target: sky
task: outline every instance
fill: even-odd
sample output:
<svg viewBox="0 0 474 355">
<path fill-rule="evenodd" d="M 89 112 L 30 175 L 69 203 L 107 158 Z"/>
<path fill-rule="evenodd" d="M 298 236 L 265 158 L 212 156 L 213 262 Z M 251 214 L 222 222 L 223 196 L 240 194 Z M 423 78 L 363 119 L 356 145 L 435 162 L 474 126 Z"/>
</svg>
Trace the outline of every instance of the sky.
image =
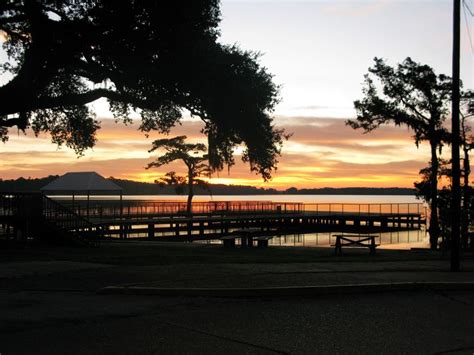
<svg viewBox="0 0 474 355">
<path fill-rule="evenodd" d="M 420 169 L 426 166 L 429 159 L 429 148 L 424 144 L 417 148 L 412 139 L 412 132 L 402 127 L 384 126 L 368 135 L 344 125 L 346 119 L 355 117 L 353 101 L 362 97 L 361 83 L 375 56 L 384 58 L 389 65 L 395 65 L 409 56 L 416 61 L 432 66 L 437 73 L 451 74 L 451 62 L 452 0 L 412 0 L 408 1 L 374 0 L 361 1 L 235 0 L 221 0 L 222 19 L 220 43 L 237 44 L 242 48 L 261 52 L 260 63 L 274 75 L 274 81 L 281 86 L 281 102 L 273 113 L 276 125 L 294 135 L 284 144 L 277 171 L 270 182 L 265 183 L 242 162 L 212 177 L 212 183 L 242 184 L 281 189 L 292 187 L 302 188 L 363 186 L 384 187 L 412 187 Z M 91 104 L 103 126 L 98 135 L 98 145 L 81 158 L 77 158 L 72 151 L 52 145 L 46 136 L 35 138 L 12 130 L 10 141 L 0 147 L 0 177 L 4 179 L 23 177 L 39 177 L 71 171 L 96 171 L 102 175 L 151 182 L 168 171 L 184 171 L 182 165 L 176 164 L 158 169 L 145 170 L 146 164 L 154 159 L 149 152 L 152 140 L 162 137 L 155 133 L 148 138 L 136 130 L 137 125 L 126 127 L 114 123 L 102 100 Z M 473 50 L 469 38 L 474 36 L 473 16 L 462 14 L 461 75 L 465 88 L 474 88 Z M 206 141 L 200 131 L 202 125 L 199 120 L 186 118 L 181 125 L 172 130 L 171 136 L 185 134 L 193 141 Z M 467 5 L 474 10 L 474 0 L 466 0 Z"/>
</svg>

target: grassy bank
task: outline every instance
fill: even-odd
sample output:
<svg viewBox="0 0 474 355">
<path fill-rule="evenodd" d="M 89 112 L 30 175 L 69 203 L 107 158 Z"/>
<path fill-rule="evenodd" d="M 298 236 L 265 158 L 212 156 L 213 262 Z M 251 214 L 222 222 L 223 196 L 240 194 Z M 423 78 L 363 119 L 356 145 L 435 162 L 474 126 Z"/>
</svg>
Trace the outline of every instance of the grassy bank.
<svg viewBox="0 0 474 355">
<path fill-rule="evenodd" d="M 0 262 L 31 261 L 46 261 L 61 260 L 98 263 L 117 265 L 150 265 L 193 264 L 285 263 L 332 262 L 336 261 L 345 262 L 355 261 L 362 262 L 392 261 L 401 260 L 424 260 L 449 258 L 440 252 L 415 252 L 407 250 L 378 250 L 376 256 L 370 256 L 367 249 L 346 249 L 344 256 L 336 257 L 332 248 L 271 247 L 264 249 L 255 248 L 251 249 L 225 249 L 220 245 L 214 245 L 191 243 L 133 242 L 105 242 L 95 247 L 36 246 L 22 247 L 12 247 L 0 249 Z"/>
</svg>

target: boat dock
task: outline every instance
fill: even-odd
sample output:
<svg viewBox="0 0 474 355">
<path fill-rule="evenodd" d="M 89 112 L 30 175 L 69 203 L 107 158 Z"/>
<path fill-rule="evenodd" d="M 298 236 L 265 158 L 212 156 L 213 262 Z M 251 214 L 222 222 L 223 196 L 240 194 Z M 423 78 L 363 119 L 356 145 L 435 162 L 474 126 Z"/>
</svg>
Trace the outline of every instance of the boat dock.
<svg viewBox="0 0 474 355">
<path fill-rule="evenodd" d="M 281 235 L 330 232 L 365 233 L 377 233 L 418 230 L 426 225 L 426 209 L 421 203 L 379 204 L 320 204 L 280 203 L 268 201 L 224 201 L 194 202 L 192 214 L 186 212 L 186 203 L 182 202 L 118 200 L 67 201 L 53 200 L 41 194 L 11 194 L 0 195 L 0 218 L 5 230 L 21 229 L 29 234 L 39 231 L 32 224 L 46 221 L 47 225 L 78 235 L 86 233 L 94 238 L 143 238 L 174 241 L 186 241 L 218 239 L 237 230 L 247 229 L 258 230 L 257 235 Z"/>
<path fill-rule="evenodd" d="M 186 202 L 148 201 L 137 201 L 129 200 L 122 202 L 122 207 L 115 201 L 75 201 L 74 211 L 79 215 L 84 216 L 100 229 L 104 237 L 119 238 L 159 238 L 163 240 L 196 240 L 217 239 L 234 231 L 248 228 L 259 229 L 261 235 L 271 234 L 276 235 L 328 232 L 379 233 L 421 229 L 426 224 L 426 210 L 422 203 L 390 204 L 306 204 L 294 202 L 250 201 L 222 201 L 194 202 L 191 216 L 186 211 Z"/>
</svg>

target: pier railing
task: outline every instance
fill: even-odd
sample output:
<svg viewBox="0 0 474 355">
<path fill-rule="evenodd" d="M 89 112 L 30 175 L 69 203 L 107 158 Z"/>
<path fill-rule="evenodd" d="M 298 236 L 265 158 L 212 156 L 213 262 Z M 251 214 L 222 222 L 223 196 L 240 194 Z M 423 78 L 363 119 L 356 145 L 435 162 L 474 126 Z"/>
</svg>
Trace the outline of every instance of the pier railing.
<svg viewBox="0 0 474 355">
<path fill-rule="evenodd" d="M 352 203 L 311 203 L 307 204 L 304 204 L 304 211 L 311 213 L 322 213 L 341 214 L 339 215 L 347 214 L 372 215 L 382 215 L 386 214 L 395 215 L 419 215 L 425 218 L 427 213 L 427 207 L 422 203 L 368 203 L 364 204 Z"/>
<path fill-rule="evenodd" d="M 194 216 L 245 214 L 326 214 L 339 215 L 350 214 L 374 216 L 385 215 L 399 216 L 406 215 L 416 215 L 425 220 L 427 212 L 425 205 L 421 203 L 312 203 L 286 202 L 258 201 L 213 201 L 203 202 L 199 201 L 192 204 L 192 212 Z M 117 200 L 77 200 L 73 202 L 69 200 L 60 200 L 61 204 L 64 204 L 78 215 L 95 220 L 123 218 L 161 217 L 186 216 L 187 203 L 183 201 L 160 201 L 138 200 L 125 200 L 121 202 Z"/>
<path fill-rule="evenodd" d="M 96 227 L 88 220 L 56 201 L 51 199 L 40 193 L 27 193 L 15 192 L 13 193 L 0 193 L 0 217 L 4 225 L 8 225 L 8 230 L 19 230 L 24 237 L 49 239 L 53 238 L 53 234 L 58 238 L 82 241 L 95 237 L 96 231 Z"/>
<path fill-rule="evenodd" d="M 163 201 L 132 200 L 120 202 L 116 200 L 92 200 L 88 202 L 83 200 L 69 201 L 63 200 L 59 201 L 75 211 L 76 214 L 90 218 L 98 219 L 107 218 L 126 218 L 152 216 L 162 216 L 185 215 L 187 212 L 187 202 Z M 274 213 L 300 213 L 304 212 L 304 203 L 280 203 L 269 201 L 211 201 L 207 202 L 192 202 L 192 215 L 199 215 L 226 214 L 251 214 Z"/>
</svg>

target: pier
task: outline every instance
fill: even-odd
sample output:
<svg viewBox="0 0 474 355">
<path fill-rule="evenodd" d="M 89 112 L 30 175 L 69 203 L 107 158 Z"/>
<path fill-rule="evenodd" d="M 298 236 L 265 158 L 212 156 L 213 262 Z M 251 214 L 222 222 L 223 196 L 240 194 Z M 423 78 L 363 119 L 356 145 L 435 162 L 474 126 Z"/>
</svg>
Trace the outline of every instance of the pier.
<svg viewBox="0 0 474 355">
<path fill-rule="evenodd" d="M 292 234 L 339 232 L 346 233 L 378 233 L 419 230 L 426 225 L 426 208 L 420 203 L 376 204 L 307 204 L 290 202 L 284 203 L 265 201 L 224 201 L 194 202 L 191 215 L 186 212 L 186 203 L 180 202 L 125 200 L 120 202 L 116 200 L 69 201 L 65 200 L 55 200 L 40 194 L 20 194 L 11 193 L 0 195 L 0 218 L 3 234 L 12 236 L 21 233 L 24 237 L 36 238 L 38 233 L 62 235 L 71 234 L 78 238 L 85 236 L 90 239 L 116 238 L 120 239 L 139 238 L 173 241 L 186 241 L 219 239 L 237 230 L 247 229 L 258 230 L 257 235 L 269 235 L 278 236 Z"/>
<path fill-rule="evenodd" d="M 324 211 L 314 212 L 299 211 L 301 212 L 273 212 L 250 214 L 212 214 L 192 216 L 150 216 L 142 217 L 130 216 L 94 223 L 101 228 L 103 236 L 124 238 L 135 237 L 159 238 L 163 240 L 194 240 L 217 239 L 236 230 L 247 229 L 260 229 L 260 235 L 273 234 L 277 235 L 328 232 L 377 233 L 411 230 L 418 230 L 425 224 L 425 220 L 421 214 L 411 213 L 387 214 L 349 213 L 351 212 L 340 213 Z"/>
</svg>

